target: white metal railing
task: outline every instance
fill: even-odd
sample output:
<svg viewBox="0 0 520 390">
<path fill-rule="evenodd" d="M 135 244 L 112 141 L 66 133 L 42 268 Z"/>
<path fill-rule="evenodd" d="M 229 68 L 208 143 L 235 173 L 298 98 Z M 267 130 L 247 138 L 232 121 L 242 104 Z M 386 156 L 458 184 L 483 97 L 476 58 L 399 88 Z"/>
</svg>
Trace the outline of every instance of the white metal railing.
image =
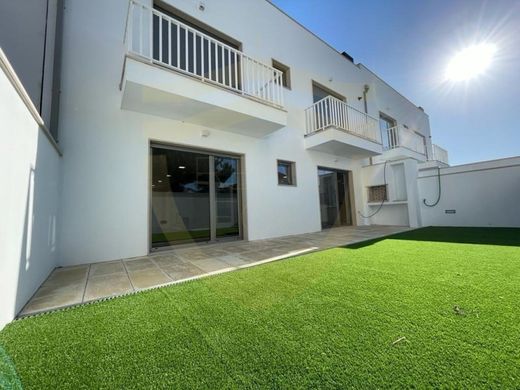
<svg viewBox="0 0 520 390">
<path fill-rule="evenodd" d="M 282 72 L 262 63 L 227 45 L 159 11 L 134 0 L 130 0 L 125 35 L 125 41 L 128 52 L 144 58 L 149 61 L 198 78 L 205 82 L 210 82 L 277 107 L 283 108 L 284 104 L 283 97 Z"/>
<path fill-rule="evenodd" d="M 449 164 L 448 151 L 441 147 L 435 144 L 432 144 L 432 152 L 433 150 L 432 160 L 438 161 L 447 164 Z"/>
<path fill-rule="evenodd" d="M 387 137 L 383 141 L 384 149 L 386 150 L 393 149 L 399 147 L 404 147 L 413 151 L 421 154 L 426 155 L 426 150 L 425 137 L 422 136 L 413 131 L 402 126 L 395 126 L 391 128 L 386 130 L 386 136 L 383 131 L 383 137 Z"/>
<path fill-rule="evenodd" d="M 350 106 L 343 101 L 331 96 L 327 96 L 314 104 L 305 110 L 306 122 L 306 136 L 321 131 L 330 127 L 334 127 L 339 129 L 368 139 L 374 142 L 381 143 L 379 128 L 377 119 L 355 108 Z"/>
</svg>

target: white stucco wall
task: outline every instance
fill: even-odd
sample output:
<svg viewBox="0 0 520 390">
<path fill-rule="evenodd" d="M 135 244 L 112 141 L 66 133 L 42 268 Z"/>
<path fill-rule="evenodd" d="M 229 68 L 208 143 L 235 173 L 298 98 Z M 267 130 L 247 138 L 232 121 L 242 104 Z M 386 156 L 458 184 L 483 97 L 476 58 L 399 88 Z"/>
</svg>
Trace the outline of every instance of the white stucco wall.
<svg viewBox="0 0 520 390">
<path fill-rule="evenodd" d="M 358 213 L 358 218 L 366 224 L 411 226 L 416 227 L 421 226 L 421 218 L 418 207 L 417 170 L 417 161 L 413 159 L 410 158 L 393 161 L 388 161 L 386 165 L 386 176 L 385 173 L 385 163 L 380 163 L 363 167 L 362 169 L 364 202 L 366 205 L 363 210 L 362 215 Z M 368 199 L 368 188 L 371 186 L 383 185 L 387 183 L 388 199 L 380 206 L 381 202 L 366 203 Z"/>
<path fill-rule="evenodd" d="M 8 65 L 0 50 L 0 116 L 1 120 L 0 135 L 0 217 L 0 329 L 15 316 L 53 269 L 57 261 L 57 224 L 59 185 L 59 170 L 60 156 L 36 119 L 37 113 L 35 107 L 32 115 L 28 106 L 32 105 L 26 93 L 28 105 L 23 100 L 5 70 Z M 20 93 L 25 93 L 18 84 Z"/>
<path fill-rule="evenodd" d="M 65 8 L 60 117 L 60 144 L 64 152 L 62 214 L 60 249 L 60 264 L 66 265 L 145 255 L 148 251 L 149 207 L 149 140 L 239 154 L 244 156 L 247 239 L 257 239 L 316 231 L 321 230 L 317 170 L 319 166 L 353 171 L 355 198 L 354 213 L 363 209 L 362 161 L 343 156 L 306 150 L 304 146 L 305 123 L 304 110 L 312 104 L 312 79 L 346 96 L 348 103 L 363 111 L 363 102 L 358 100 L 365 84 L 374 82 L 374 75 L 353 64 L 267 2 L 262 0 L 235 1 L 229 0 L 208 3 L 204 12 L 199 11 L 196 3 L 189 1 L 170 1 L 175 7 L 241 42 L 245 53 L 269 65 L 273 57 L 291 68 L 291 90 L 285 90 L 288 126 L 260 139 L 122 109 L 122 93 L 119 88 L 125 52 L 123 41 L 128 2 L 124 0 L 103 1 L 95 0 L 87 2 L 66 1 Z M 297 187 L 286 187 L 277 185 L 276 162 L 277 158 L 296 162 Z M 425 115 L 413 105 L 388 88 L 386 106 L 406 117 Z M 370 114 L 378 117 L 378 102 L 374 100 L 369 103 Z M 255 15 L 255 18 L 236 18 L 229 15 Z M 201 137 L 202 130 L 209 130 L 209 137 Z"/>
<path fill-rule="evenodd" d="M 437 199 L 438 189 L 437 168 L 420 170 L 418 181 L 421 213 L 423 225 L 448 226 L 484 226 L 507 227 L 520 227 L 520 157 L 504 159 L 457 166 L 441 169 L 441 199 L 436 207 L 426 207 L 421 200 L 425 198 L 430 205 Z M 454 214 L 446 213 L 446 210 L 455 210 Z"/>
</svg>

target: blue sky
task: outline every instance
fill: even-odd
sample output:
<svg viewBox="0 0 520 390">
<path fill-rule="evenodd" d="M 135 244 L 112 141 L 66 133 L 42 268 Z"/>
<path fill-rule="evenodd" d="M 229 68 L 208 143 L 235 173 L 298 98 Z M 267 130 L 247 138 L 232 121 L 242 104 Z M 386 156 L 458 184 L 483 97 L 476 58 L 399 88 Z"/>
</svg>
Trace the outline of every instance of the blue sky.
<svg viewBox="0 0 520 390">
<path fill-rule="evenodd" d="M 354 57 L 355 62 L 362 62 L 416 104 L 424 107 L 430 118 L 433 141 L 449 150 L 451 165 L 520 155 L 520 0 L 272 0 L 275 4 L 341 52 L 345 50 Z M 466 82 L 453 83 L 444 81 L 445 68 L 450 59 L 457 51 L 473 43 L 482 41 L 493 42 L 498 48 L 492 65 L 485 74 Z"/>
</svg>

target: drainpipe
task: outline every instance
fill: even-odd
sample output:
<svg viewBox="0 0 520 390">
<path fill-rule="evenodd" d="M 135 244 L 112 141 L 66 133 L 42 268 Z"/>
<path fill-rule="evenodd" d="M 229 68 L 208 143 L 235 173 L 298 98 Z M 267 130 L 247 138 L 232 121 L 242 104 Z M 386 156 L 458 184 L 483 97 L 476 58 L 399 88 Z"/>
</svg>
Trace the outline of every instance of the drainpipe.
<svg viewBox="0 0 520 390">
<path fill-rule="evenodd" d="M 368 113 L 367 94 L 370 88 L 368 84 L 366 84 L 364 85 L 363 94 L 364 110 L 365 114 L 369 114 Z M 370 165 L 373 165 L 373 158 L 371 157 L 369 157 Z"/>
<path fill-rule="evenodd" d="M 366 84 L 365 83 L 363 92 L 364 110 L 367 115 L 368 113 L 367 98 L 367 94 L 370 88 L 368 84 Z"/>
</svg>

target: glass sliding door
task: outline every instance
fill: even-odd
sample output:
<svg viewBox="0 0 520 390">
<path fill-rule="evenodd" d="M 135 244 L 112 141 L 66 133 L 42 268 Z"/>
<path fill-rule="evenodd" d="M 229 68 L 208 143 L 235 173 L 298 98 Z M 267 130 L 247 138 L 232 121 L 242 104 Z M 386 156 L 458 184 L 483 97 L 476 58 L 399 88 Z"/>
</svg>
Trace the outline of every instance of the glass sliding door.
<svg viewBox="0 0 520 390">
<path fill-rule="evenodd" d="M 348 225 L 352 224 L 351 204 L 350 199 L 349 177 L 348 172 L 324 168 L 318 168 L 320 203 L 321 222 L 322 228 L 330 228 L 335 226 Z"/>
<path fill-rule="evenodd" d="M 239 159 L 200 152 L 157 146 L 152 146 L 151 153 L 152 172 L 151 177 L 151 245 L 152 249 L 178 244 L 240 237 L 240 190 Z"/>
<path fill-rule="evenodd" d="M 338 202 L 337 191 L 336 172 L 324 169 L 318 169 L 319 180 L 320 202 L 321 220 L 322 228 L 328 228 L 336 225 L 338 217 Z"/>
<path fill-rule="evenodd" d="M 206 241 L 210 239 L 210 217 L 209 160 L 208 155 L 182 151 L 158 148 L 152 148 L 152 238 L 152 247 L 168 246 L 174 243 L 197 241 Z"/>
<path fill-rule="evenodd" d="M 238 195 L 239 181 L 238 169 L 239 161 L 235 158 L 214 156 L 214 163 L 215 187 L 215 217 L 216 229 L 215 234 L 217 238 L 228 237 L 239 237 L 239 223 L 240 219 L 239 210 L 239 193 Z"/>
</svg>

